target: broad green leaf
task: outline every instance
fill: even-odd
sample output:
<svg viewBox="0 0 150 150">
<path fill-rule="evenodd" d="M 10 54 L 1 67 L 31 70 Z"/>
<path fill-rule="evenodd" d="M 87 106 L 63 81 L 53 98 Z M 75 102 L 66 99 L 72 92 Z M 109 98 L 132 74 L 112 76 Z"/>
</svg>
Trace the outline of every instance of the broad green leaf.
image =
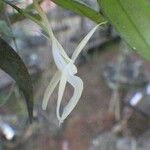
<svg viewBox="0 0 150 150">
<path fill-rule="evenodd" d="M 82 2 L 81 2 L 74 0 L 52 0 L 53 2 L 62 7 L 66 9 L 68 9 L 80 15 L 84 16 L 97 23 L 103 22 L 104 20 L 103 16 L 98 12 L 88 6 Z"/>
<path fill-rule="evenodd" d="M 32 83 L 26 67 L 21 59 L 15 51 L 1 38 L 0 39 L 0 68 L 10 75 L 16 82 L 20 89 L 23 93 L 25 98 L 28 110 L 30 121 L 32 120 L 33 106 L 33 94 Z"/>
<path fill-rule="evenodd" d="M 147 0 L 98 0 L 100 7 L 106 17 L 111 23 L 115 28 L 121 36 L 128 44 L 131 47 L 135 50 L 142 56 L 145 58 L 150 60 L 150 8 L 149 4 Z"/>
</svg>

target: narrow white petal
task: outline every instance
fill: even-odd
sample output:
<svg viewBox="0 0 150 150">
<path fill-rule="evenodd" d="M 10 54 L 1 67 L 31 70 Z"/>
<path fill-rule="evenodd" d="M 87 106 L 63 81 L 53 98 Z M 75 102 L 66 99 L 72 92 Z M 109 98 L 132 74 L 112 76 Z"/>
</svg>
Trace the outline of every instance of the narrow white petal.
<svg viewBox="0 0 150 150">
<path fill-rule="evenodd" d="M 62 74 L 59 85 L 58 94 L 57 106 L 56 110 L 56 114 L 59 121 L 61 120 L 60 111 L 60 107 L 62 99 L 65 89 L 67 81 L 66 75 L 63 73 Z"/>
<path fill-rule="evenodd" d="M 71 75 L 69 76 L 68 76 L 67 80 L 74 88 L 74 92 L 72 97 L 68 103 L 65 107 L 62 114 L 60 121 L 61 122 L 63 122 L 71 112 L 77 104 L 81 96 L 83 89 L 83 82 L 80 78 L 76 76 Z"/>
<path fill-rule="evenodd" d="M 55 37 L 53 33 L 52 40 L 53 45 L 55 41 L 56 46 L 58 49 L 60 53 L 65 59 L 67 62 L 70 62 L 71 60 L 66 53 L 63 47 L 62 46 Z"/>
<path fill-rule="evenodd" d="M 90 31 L 83 39 L 79 44 L 75 50 L 73 54 L 71 60 L 72 58 L 73 62 L 75 61 L 78 56 L 85 46 L 91 37 L 99 26 L 106 23 L 107 22 L 103 22 L 99 24 Z"/>
<path fill-rule="evenodd" d="M 53 57 L 56 65 L 59 70 L 63 70 L 64 68 L 67 64 L 64 59 L 61 55 L 59 50 L 57 46 L 57 43 L 55 42 L 53 42 L 52 49 Z"/>
<path fill-rule="evenodd" d="M 61 76 L 61 72 L 59 71 L 57 71 L 50 82 L 44 94 L 43 103 L 42 102 L 42 107 L 45 111 L 46 108 L 50 97 L 53 92 L 59 81 Z"/>
</svg>

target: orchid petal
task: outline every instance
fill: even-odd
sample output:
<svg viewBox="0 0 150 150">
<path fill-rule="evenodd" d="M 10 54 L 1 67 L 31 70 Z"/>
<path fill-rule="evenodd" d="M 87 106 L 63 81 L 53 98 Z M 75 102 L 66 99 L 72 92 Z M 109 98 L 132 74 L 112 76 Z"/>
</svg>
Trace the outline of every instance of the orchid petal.
<svg viewBox="0 0 150 150">
<path fill-rule="evenodd" d="M 53 44 L 52 48 L 54 45 L 56 49 L 57 48 L 62 56 L 63 56 L 68 63 L 71 61 L 72 61 L 68 56 L 65 51 L 63 47 L 62 46 L 54 36 L 53 34 L 52 39 L 52 46 Z"/>
<path fill-rule="evenodd" d="M 56 65 L 59 70 L 63 70 L 64 68 L 67 64 L 64 59 L 61 55 L 59 50 L 57 46 L 57 44 L 54 40 L 52 47 L 53 57 Z"/>
<path fill-rule="evenodd" d="M 71 60 L 72 58 L 73 62 L 75 61 L 78 56 L 85 46 L 91 37 L 100 25 L 104 24 L 107 22 L 103 22 L 99 24 L 90 31 L 83 39 L 79 44 L 75 50 L 73 54 Z"/>
<path fill-rule="evenodd" d="M 62 100 L 63 94 L 64 93 L 67 81 L 66 75 L 63 73 L 62 74 L 59 85 L 58 94 L 58 98 L 57 103 L 56 114 L 59 121 L 61 117 L 60 116 L 60 105 Z"/>
<path fill-rule="evenodd" d="M 44 94 L 44 96 L 42 106 L 43 110 L 46 110 L 47 105 L 50 97 L 58 83 L 61 77 L 61 72 L 59 71 L 57 71 L 53 77 L 46 90 Z"/>
<path fill-rule="evenodd" d="M 60 121 L 60 123 L 64 121 L 74 108 L 77 104 L 81 96 L 83 89 L 83 82 L 79 77 L 71 75 L 69 75 L 67 79 L 67 80 L 74 88 L 74 92 L 72 97 L 68 103 L 65 107 L 62 113 L 62 115 L 59 121 Z"/>
</svg>

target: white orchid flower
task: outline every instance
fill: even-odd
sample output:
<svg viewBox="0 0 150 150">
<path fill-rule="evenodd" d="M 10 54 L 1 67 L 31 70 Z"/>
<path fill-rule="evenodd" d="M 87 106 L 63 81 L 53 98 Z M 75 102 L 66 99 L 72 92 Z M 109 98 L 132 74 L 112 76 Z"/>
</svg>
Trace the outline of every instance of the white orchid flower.
<svg viewBox="0 0 150 150">
<path fill-rule="evenodd" d="M 69 58 L 62 47 L 56 39 L 52 35 L 52 47 L 53 57 L 58 70 L 52 79 L 50 83 L 45 92 L 43 102 L 43 109 L 46 109 L 47 104 L 50 97 L 58 83 L 59 83 L 58 95 L 57 106 L 57 117 L 61 124 L 65 118 L 69 115 L 76 105 L 80 98 L 83 90 L 83 82 L 79 77 L 75 75 L 77 73 L 77 69 L 74 63 L 81 51 L 87 43 L 90 38 L 96 30 L 97 29 L 99 25 L 96 26 L 96 27 L 89 32 L 87 36 L 83 39 L 79 45 L 75 50 L 70 60 L 70 58 Z M 62 112 L 62 115 L 60 115 L 60 106 L 63 95 L 65 88 L 67 82 L 71 84 L 73 86 L 74 90 L 73 96 L 65 107 Z"/>
<path fill-rule="evenodd" d="M 36 3 L 35 5 L 36 7 L 43 20 L 46 25 L 48 34 L 52 43 L 52 52 L 54 60 L 58 70 L 53 77 L 48 86 L 45 92 L 43 100 L 42 108 L 45 110 L 46 108 L 51 95 L 53 92 L 56 86 L 59 84 L 58 95 L 56 113 L 57 117 L 59 121 L 59 123 L 62 123 L 67 117 L 71 112 L 77 104 L 81 96 L 83 89 L 83 81 L 79 77 L 75 75 L 77 72 L 77 68 L 74 63 L 78 56 L 85 46 L 98 27 L 103 24 L 105 24 L 105 22 L 102 23 L 93 28 L 84 38 L 79 44 L 75 50 L 71 58 L 67 55 L 65 51 L 61 45 L 55 37 L 49 24 L 48 20 L 46 16 L 41 9 Z M 62 99 L 65 89 L 67 82 L 74 88 L 74 92 L 73 95 L 66 106 L 64 108 L 62 112 L 62 114 L 60 114 L 60 107 Z"/>
</svg>

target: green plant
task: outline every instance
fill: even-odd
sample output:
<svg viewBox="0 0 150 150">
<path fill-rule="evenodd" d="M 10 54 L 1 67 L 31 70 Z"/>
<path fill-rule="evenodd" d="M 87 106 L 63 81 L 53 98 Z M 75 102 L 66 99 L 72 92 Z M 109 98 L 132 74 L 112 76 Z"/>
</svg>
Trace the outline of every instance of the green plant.
<svg viewBox="0 0 150 150">
<path fill-rule="evenodd" d="M 127 1 L 121 0 L 98 0 L 98 4 L 100 7 L 101 12 L 98 12 L 81 1 L 75 0 L 51 0 L 55 3 L 66 9 L 68 9 L 88 18 L 98 24 L 106 21 L 112 24 L 121 37 L 122 37 L 130 48 L 140 54 L 144 58 L 150 60 L 150 27 L 149 29 L 150 23 L 150 8 L 149 4 L 147 0 L 125 0 Z M 33 98 L 32 85 L 30 81 L 30 77 L 24 64 L 16 52 L 0 37 L 0 67 L 15 79 L 18 85 L 23 92 L 26 99 L 27 104 L 30 118 L 32 118 L 33 104 Z M 10 18 L 11 23 L 27 18 L 33 21 L 41 27 L 49 36 L 52 40 L 52 34 L 50 34 L 49 29 L 45 25 L 46 21 L 43 22 L 43 17 L 36 9 L 34 4 L 31 4 L 24 9 L 21 9 L 14 4 L 13 1 L 8 0 L 4 0 L 0 2 L 0 8 L 1 12 L 4 8 L 4 5 L 7 4 L 11 6 L 18 12 L 11 15 Z M 67 55 L 62 56 L 66 59 L 69 58 L 63 56 Z M 29 88 L 25 88 L 27 84 Z M 6 29 L 6 36 L 8 34 Z M 15 67 L 17 69 L 11 69 Z"/>
</svg>

